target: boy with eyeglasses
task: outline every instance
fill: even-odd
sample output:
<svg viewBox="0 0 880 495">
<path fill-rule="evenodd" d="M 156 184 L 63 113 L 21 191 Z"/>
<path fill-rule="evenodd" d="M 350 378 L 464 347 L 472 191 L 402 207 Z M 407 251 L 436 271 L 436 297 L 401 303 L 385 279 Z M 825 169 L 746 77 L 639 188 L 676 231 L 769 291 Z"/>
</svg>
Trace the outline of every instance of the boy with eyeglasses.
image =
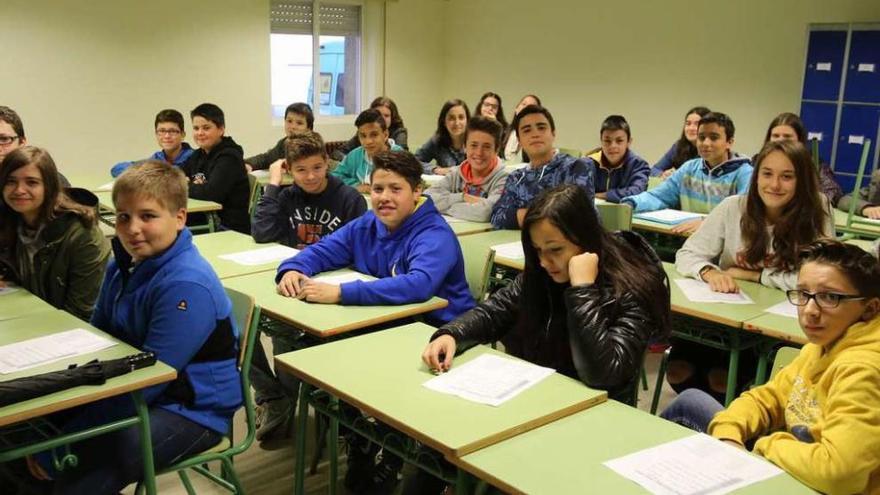
<svg viewBox="0 0 880 495">
<path fill-rule="evenodd" d="M 164 109 L 157 114 L 154 122 L 155 134 L 160 150 L 151 155 L 148 159 L 163 161 L 172 165 L 181 166 L 192 154 L 194 150 L 184 140 L 185 136 L 184 127 L 184 117 L 179 111 L 172 109 Z M 115 178 L 129 167 L 133 165 L 138 161 L 125 161 L 116 164 L 111 169 L 111 176 Z"/>
<path fill-rule="evenodd" d="M 874 256 L 858 247 L 833 240 L 819 240 L 800 251 L 797 288 L 787 292 L 788 300 L 797 307 L 799 325 L 809 341 L 794 360 L 766 384 L 745 392 L 726 409 L 707 394 L 697 389 L 686 390 L 661 414 L 664 418 L 710 434 L 720 440 L 762 456 L 812 488 L 824 493 L 880 493 L 880 331 L 880 264 Z"/>
</svg>

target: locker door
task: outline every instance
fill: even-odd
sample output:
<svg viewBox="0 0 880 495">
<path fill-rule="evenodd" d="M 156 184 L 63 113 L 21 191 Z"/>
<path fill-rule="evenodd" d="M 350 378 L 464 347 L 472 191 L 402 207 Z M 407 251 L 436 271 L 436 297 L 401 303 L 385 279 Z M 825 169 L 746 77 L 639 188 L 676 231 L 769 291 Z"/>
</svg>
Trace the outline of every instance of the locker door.
<svg viewBox="0 0 880 495">
<path fill-rule="evenodd" d="M 866 175 L 870 171 L 877 143 L 878 126 L 880 126 L 880 107 L 859 105 L 843 105 L 841 124 L 835 166 L 835 172 L 853 174 L 857 173 L 864 140 L 869 138 L 872 142 L 869 153 L 869 159 L 866 165 Z"/>
<path fill-rule="evenodd" d="M 852 35 L 849 60 L 848 62 L 846 87 L 844 99 L 849 102 L 861 102 L 880 103 L 880 30 L 873 31 L 853 31 Z"/>
<path fill-rule="evenodd" d="M 808 141 L 814 138 L 818 139 L 819 145 L 819 154 L 822 162 L 830 164 L 834 137 L 834 129 L 837 105 L 832 103 L 803 102 L 801 108 L 801 118 L 807 130 Z M 809 142 L 807 146 L 812 146 Z"/>
<path fill-rule="evenodd" d="M 844 29 L 843 31 L 810 31 L 802 97 L 804 99 L 834 101 L 838 100 L 847 33 Z"/>
</svg>

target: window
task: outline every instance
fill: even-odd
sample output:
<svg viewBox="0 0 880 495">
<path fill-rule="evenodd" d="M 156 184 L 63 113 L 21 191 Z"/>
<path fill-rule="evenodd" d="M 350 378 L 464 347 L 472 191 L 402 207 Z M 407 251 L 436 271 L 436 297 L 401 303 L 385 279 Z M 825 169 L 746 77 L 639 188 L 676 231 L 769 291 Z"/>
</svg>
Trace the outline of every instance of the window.
<svg viewBox="0 0 880 495">
<path fill-rule="evenodd" d="M 271 97 L 272 115 L 277 118 L 283 118 L 284 109 L 291 103 L 301 101 L 309 102 L 317 116 L 356 114 L 360 108 L 361 5 L 337 4 L 307 1 L 286 1 L 272 0 L 270 12 L 270 47 Z M 318 23 L 313 22 L 314 12 L 319 12 Z M 319 70 L 314 70 L 314 61 L 318 62 Z"/>
</svg>

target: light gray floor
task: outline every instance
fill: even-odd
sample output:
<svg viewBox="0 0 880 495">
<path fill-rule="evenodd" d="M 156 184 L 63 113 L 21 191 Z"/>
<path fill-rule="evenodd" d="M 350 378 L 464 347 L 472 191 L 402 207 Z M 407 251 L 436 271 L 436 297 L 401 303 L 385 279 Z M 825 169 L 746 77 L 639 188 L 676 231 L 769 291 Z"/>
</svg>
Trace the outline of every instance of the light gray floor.
<svg viewBox="0 0 880 495">
<path fill-rule="evenodd" d="M 247 493 L 257 495 L 291 494 L 293 486 L 294 454 L 293 438 L 271 443 L 272 450 L 262 449 L 256 442 L 249 450 L 235 458 L 236 470 Z M 648 391 L 640 390 L 638 407 L 649 412 L 661 354 L 648 355 L 646 362 L 649 387 Z M 328 467 L 326 459 L 319 466 L 318 474 L 305 478 L 306 493 L 313 494 L 327 494 Z M 174 495 L 186 493 L 177 475 L 165 475 L 158 478 L 158 490 L 161 495 Z M 220 494 L 229 493 L 192 473 L 190 477 L 198 494 Z M 243 438 L 245 430 L 244 414 L 241 410 L 235 419 L 235 438 Z M 660 410 L 674 398 L 674 393 L 667 384 L 663 389 L 660 402 Z M 312 426 L 307 441 L 307 458 L 311 459 L 313 449 Z M 262 336 L 267 353 L 271 353 L 271 344 L 267 338 Z M 123 494 L 134 494 L 134 488 L 130 486 Z M 344 474 L 344 460 L 340 465 L 340 474 Z M 340 493 L 347 493 L 339 482 Z"/>
</svg>

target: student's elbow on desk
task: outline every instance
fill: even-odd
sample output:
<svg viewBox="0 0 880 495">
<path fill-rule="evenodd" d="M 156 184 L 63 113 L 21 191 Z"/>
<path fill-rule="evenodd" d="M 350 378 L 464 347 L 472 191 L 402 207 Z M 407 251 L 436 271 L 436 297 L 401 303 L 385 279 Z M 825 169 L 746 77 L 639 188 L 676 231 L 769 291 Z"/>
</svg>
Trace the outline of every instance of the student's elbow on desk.
<svg viewBox="0 0 880 495">
<path fill-rule="evenodd" d="M 877 466 L 868 466 L 865 459 L 846 458 L 839 456 L 839 448 L 825 444 L 823 441 L 806 444 L 787 432 L 777 432 L 759 439 L 755 444 L 754 452 L 764 457 L 812 488 L 830 495 L 846 495 L 854 493 L 861 493 L 866 489 L 871 473 Z"/>
</svg>

